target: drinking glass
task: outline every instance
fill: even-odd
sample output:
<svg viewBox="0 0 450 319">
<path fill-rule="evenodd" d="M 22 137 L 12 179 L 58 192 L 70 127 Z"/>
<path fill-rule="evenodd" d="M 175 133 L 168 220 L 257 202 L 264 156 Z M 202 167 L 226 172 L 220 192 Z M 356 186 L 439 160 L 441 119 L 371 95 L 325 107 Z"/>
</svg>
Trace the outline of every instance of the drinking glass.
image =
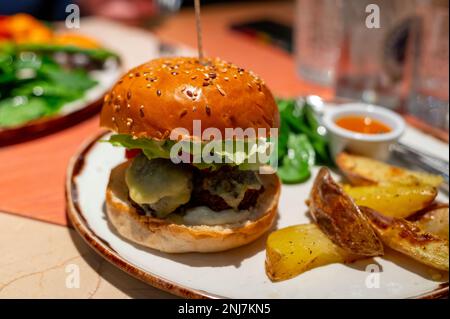
<svg viewBox="0 0 450 319">
<path fill-rule="evenodd" d="M 446 5 L 429 5 L 418 8 L 418 19 L 415 30 L 414 43 L 412 47 L 412 65 L 410 93 L 406 108 L 406 112 L 437 129 L 449 132 L 449 22 L 448 1 Z"/>
<path fill-rule="evenodd" d="M 298 70 L 301 77 L 306 80 L 326 86 L 331 86 L 335 83 L 335 79 L 337 62 L 339 58 L 342 34 L 342 25 L 341 12 L 342 2 L 338 0 L 298 0 L 296 7 L 295 46 L 295 57 Z"/>
</svg>

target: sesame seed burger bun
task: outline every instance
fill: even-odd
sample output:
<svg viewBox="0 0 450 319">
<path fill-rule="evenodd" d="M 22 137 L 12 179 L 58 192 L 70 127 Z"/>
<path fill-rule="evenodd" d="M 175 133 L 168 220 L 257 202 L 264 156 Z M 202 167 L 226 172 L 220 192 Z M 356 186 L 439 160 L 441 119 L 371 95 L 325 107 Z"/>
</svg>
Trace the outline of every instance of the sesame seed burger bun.
<svg viewBox="0 0 450 319">
<path fill-rule="evenodd" d="M 156 59 L 141 65 L 131 70 L 121 78 L 105 98 L 101 114 L 101 126 L 121 134 L 129 134 L 136 137 L 144 137 L 158 140 L 167 139 L 173 129 L 181 127 L 187 130 L 191 136 L 182 136 L 188 138 L 194 136 L 193 127 L 193 120 L 201 120 L 202 129 L 213 127 L 219 129 L 223 137 L 227 128 L 252 128 L 256 130 L 264 127 L 268 136 L 271 128 L 279 128 L 279 115 L 276 103 L 270 91 L 262 80 L 251 72 L 219 59 L 204 59 L 201 64 L 197 58 L 177 58 Z"/>
</svg>

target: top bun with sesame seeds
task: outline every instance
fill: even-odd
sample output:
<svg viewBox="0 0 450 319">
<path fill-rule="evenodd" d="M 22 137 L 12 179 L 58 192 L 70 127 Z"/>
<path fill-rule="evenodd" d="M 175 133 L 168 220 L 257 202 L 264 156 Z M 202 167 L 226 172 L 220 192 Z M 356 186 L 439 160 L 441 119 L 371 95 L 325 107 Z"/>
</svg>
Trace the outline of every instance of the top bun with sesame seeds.
<svg viewBox="0 0 450 319">
<path fill-rule="evenodd" d="M 152 60 L 131 70 L 118 81 L 109 94 L 105 96 L 103 108 L 101 114 L 101 125 L 117 133 L 160 140 L 168 139 L 173 129 L 184 128 L 190 135 L 183 138 L 194 138 L 193 120 L 201 120 L 202 130 L 211 127 L 217 128 L 224 137 L 225 128 L 259 129 L 264 127 L 269 134 L 271 128 L 279 128 L 279 115 L 276 103 L 272 94 L 263 81 L 253 73 L 237 66 L 219 59 L 205 59 L 200 62 L 198 58 L 178 57 L 174 58 L 163 58 Z"/>
</svg>

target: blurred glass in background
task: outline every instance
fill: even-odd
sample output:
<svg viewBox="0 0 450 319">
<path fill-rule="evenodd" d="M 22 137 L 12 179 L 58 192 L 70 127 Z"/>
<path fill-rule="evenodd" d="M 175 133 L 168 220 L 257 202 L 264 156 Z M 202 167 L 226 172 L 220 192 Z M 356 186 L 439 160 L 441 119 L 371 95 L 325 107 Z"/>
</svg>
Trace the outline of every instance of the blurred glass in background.
<svg viewBox="0 0 450 319">
<path fill-rule="evenodd" d="M 433 5 L 425 5 L 417 7 L 417 19 L 414 25 L 414 31 L 411 44 L 410 69 L 406 74 L 411 78 L 407 78 L 409 85 L 409 94 L 406 107 L 406 112 L 422 120 L 431 124 L 436 128 L 449 132 L 449 14 L 448 1 L 442 1 Z"/>
<path fill-rule="evenodd" d="M 448 1 L 430 0 L 297 0 L 295 35 L 295 58 L 299 74 L 302 79 L 333 88 L 337 96 L 382 105 L 395 110 L 409 112 L 432 125 L 448 131 L 449 43 Z"/>
<path fill-rule="evenodd" d="M 343 32 L 343 28 L 341 14 L 342 2 L 334 0 L 298 0 L 296 8 L 296 25 L 294 35 L 296 64 L 302 78 L 322 85 L 331 86 L 335 84 L 337 64 L 339 58 Z"/>
<path fill-rule="evenodd" d="M 411 0 L 348 0 L 344 2 L 342 14 L 344 33 L 337 73 L 336 86 L 336 95 L 361 100 L 368 103 L 379 104 L 390 108 L 399 110 L 401 103 L 401 93 L 407 47 L 417 1 Z"/>
</svg>

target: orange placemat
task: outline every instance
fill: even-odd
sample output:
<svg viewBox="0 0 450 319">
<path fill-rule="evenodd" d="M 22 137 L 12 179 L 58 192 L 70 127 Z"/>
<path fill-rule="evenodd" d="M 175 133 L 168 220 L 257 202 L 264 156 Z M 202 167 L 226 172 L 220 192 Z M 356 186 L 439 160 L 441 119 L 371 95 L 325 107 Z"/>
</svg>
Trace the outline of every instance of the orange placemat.
<svg viewBox="0 0 450 319">
<path fill-rule="evenodd" d="M 29 217 L 63 225 L 67 225 L 64 197 L 64 182 L 66 167 L 70 158 L 85 138 L 98 130 L 98 117 L 96 116 L 88 120 L 60 132 L 23 143 L 0 148 L 0 211 L 15 213 Z"/>
</svg>

